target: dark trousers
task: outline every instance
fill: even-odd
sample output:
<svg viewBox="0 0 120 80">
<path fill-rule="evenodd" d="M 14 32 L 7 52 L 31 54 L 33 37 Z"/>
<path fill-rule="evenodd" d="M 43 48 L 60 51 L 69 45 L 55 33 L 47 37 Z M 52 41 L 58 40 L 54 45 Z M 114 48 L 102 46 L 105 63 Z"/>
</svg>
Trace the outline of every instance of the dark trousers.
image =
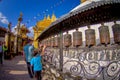
<svg viewBox="0 0 120 80">
<path fill-rule="evenodd" d="M 0 64 L 3 64 L 3 60 L 2 57 L 3 55 L 1 51 L 0 54 Z"/>
<path fill-rule="evenodd" d="M 36 80 L 42 80 L 41 71 L 36 71 L 34 72 L 35 74 Z"/>
<path fill-rule="evenodd" d="M 8 56 L 7 51 L 4 51 L 4 59 L 8 59 Z"/>
<path fill-rule="evenodd" d="M 33 69 L 31 65 L 30 66 L 30 62 L 27 62 L 28 73 L 31 79 L 32 77 L 33 79 Z"/>
</svg>

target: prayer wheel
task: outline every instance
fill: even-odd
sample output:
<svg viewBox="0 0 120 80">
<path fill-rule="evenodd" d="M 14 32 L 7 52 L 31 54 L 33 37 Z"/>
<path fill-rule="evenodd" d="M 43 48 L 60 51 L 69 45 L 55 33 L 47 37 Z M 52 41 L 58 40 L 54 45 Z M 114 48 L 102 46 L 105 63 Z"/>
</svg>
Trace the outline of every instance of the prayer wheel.
<svg viewBox="0 0 120 80">
<path fill-rule="evenodd" d="M 115 22 L 113 23 L 115 23 L 112 27 L 114 38 L 114 42 L 116 43 L 120 43 L 120 24 L 118 24 Z"/>
<path fill-rule="evenodd" d="M 73 46 L 77 47 L 82 45 L 82 32 L 78 31 L 78 29 L 75 30 L 77 31 L 73 32 Z"/>
<path fill-rule="evenodd" d="M 110 42 L 110 35 L 108 26 L 106 26 L 102 23 L 100 27 L 99 26 L 100 39 L 101 44 L 109 44 Z"/>
<path fill-rule="evenodd" d="M 49 40 L 51 40 L 51 47 L 54 47 L 54 37 L 53 37 Z"/>
<path fill-rule="evenodd" d="M 52 46 L 51 45 L 51 41 L 49 37 L 48 39 L 48 47 Z"/>
<path fill-rule="evenodd" d="M 44 45 L 46 45 L 46 40 L 43 41 Z"/>
<path fill-rule="evenodd" d="M 46 47 L 48 42 L 47 39 L 45 39 L 45 43 Z"/>
<path fill-rule="evenodd" d="M 48 39 L 46 39 L 46 46 L 48 46 Z"/>
<path fill-rule="evenodd" d="M 44 40 L 40 43 L 43 45 L 44 45 Z"/>
<path fill-rule="evenodd" d="M 96 44 L 95 37 L 95 30 L 94 29 L 90 29 L 90 27 L 89 25 L 87 30 L 85 30 L 85 34 L 86 38 L 85 36 L 86 40 L 86 46 L 94 46 Z"/>
<path fill-rule="evenodd" d="M 60 42 L 60 41 L 59 37 L 55 37 L 54 40 L 54 47 L 58 47 Z"/>
<path fill-rule="evenodd" d="M 72 35 L 68 34 L 68 31 L 67 34 L 64 35 L 64 45 L 65 47 L 69 47 L 71 44 L 71 36 Z"/>
</svg>

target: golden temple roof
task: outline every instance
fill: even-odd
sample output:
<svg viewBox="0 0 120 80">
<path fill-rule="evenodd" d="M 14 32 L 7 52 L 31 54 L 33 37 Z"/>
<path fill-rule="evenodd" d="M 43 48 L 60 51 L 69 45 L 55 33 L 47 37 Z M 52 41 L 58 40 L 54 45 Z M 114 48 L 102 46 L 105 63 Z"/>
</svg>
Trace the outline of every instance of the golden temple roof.
<svg viewBox="0 0 120 80">
<path fill-rule="evenodd" d="M 26 33 L 30 33 L 30 32 L 26 27 L 25 25 L 22 25 L 20 29 L 21 31 L 25 31 Z"/>
<path fill-rule="evenodd" d="M 81 0 L 81 4 L 82 3 L 86 1 L 88 0 Z"/>
<path fill-rule="evenodd" d="M 44 15 L 44 19 L 37 22 L 35 27 L 33 27 L 33 30 L 36 31 L 40 31 L 38 32 L 42 31 L 49 26 L 50 26 L 51 23 L 55 21 L 56 21 L 56 17 L 53 13 L 51 19 L 49 14 L 47 17 L 45 16 Z"/>
<path fill-rule="evenodd" d="M 52 16 L 51 20 L 52 22 L 56 21 L 56 17 L 53 13 Z"/>
<path fill-rule="evenodd" d="M 47 20 L 50 20 L 50 15 L 48 15 L 47 18 Z"/>
</svg>

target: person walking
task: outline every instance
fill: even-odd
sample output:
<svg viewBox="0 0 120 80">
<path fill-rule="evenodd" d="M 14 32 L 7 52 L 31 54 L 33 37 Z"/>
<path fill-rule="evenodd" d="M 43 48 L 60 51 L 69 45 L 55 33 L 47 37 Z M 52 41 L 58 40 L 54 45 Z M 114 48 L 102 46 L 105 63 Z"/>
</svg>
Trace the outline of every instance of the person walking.
<svg viewBox="0 0 120 80">
<path fill-rule="evenodd" d="M 4 55 L 4 59 L 9 59 L 10 57 L 10 55 L 8 53 L 8 49 L 6 45 L 5 46 L 5 42 L 4 42 L 2 47 Z"/>
<path fill-rule="evenodd" d="M 0 64 L 3 64 L 3 57 L 2 59 L 3 55 L 2 44 L 1 40 L 0 42 Z"/>
<path fill-rule="evenodd" d="M 46 46 L 44 44 L 43 48 L 39 49 L 35 49 L 34 52 L 33 56 L 34 56 L 31 60 L 30 64 L 31 62 L 31 66 L 33 66 L 34 73 L 36 80 L 42 80 L 41 71 L 42 73 L 42 60 L 41 62 L 42 58 L 41 56 L 45 54 L 44 53 Z"/>
<path fill-rule="evenodd" d="M 34 47 L 32 44 L 34 42 L 31 40 L 29 41 L 28 42 L 24 47 L 23 50 L 24 50 L 24 54 L 23 54 L 27 65 L 28 73 L 31 79 L 32 77 L 33 79 L 33 73 L 32 68 L 30 64 L 31 58 L 32 60 Z"/>
</svg>

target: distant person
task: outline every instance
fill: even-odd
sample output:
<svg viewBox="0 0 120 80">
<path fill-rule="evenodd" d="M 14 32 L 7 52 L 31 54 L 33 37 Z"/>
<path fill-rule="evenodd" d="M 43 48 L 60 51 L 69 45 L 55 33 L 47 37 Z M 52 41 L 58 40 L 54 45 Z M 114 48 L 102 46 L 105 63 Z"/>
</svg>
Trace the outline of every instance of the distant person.
<svg viewBox="0 0 120 80">
<path fill-rule="evenodd" d="M 40 49 L 35 49 L 34 52 L 33 56 L 34 56 L 31 61 L 31 65 L 33 66 L 34 73 L 36 80 L 42 80 L 41 71 L 42 73 L 42 57 L 40 56 L 44 55 L 44 53 L 46 46 L 43 46 L 43 49 L 41 46 Z"/>
<path fill-rule="evenodd" d="M 3 55 L 3 51 L 2 46 L 2 42 L 0 40 L 0 64 L 3 64 L 3 57 L 2 59 Z"/>
<path fill-rule="evenodd" d="M 6 45 L 5 46 L 5 42 L 4 41 L 2 48 L 3 48 L 4 58 L 7 59 L 10 57 L 8 53 L 8 49 Z"/>
<path fill-rule="evenodd" d="M 23 51 L 24 49 L 24 54 L 25 60 L 27 64 L 28 71 L 30 78 L 33 78 L 33 73 L 32 68 L 30 64 L 30 62 L 33 56 L 33 52 L 34 48 L 32 44 L 33 44 L 33 41 L 29 40 L 27 44 L 24 46 Z"/>
</svg>

